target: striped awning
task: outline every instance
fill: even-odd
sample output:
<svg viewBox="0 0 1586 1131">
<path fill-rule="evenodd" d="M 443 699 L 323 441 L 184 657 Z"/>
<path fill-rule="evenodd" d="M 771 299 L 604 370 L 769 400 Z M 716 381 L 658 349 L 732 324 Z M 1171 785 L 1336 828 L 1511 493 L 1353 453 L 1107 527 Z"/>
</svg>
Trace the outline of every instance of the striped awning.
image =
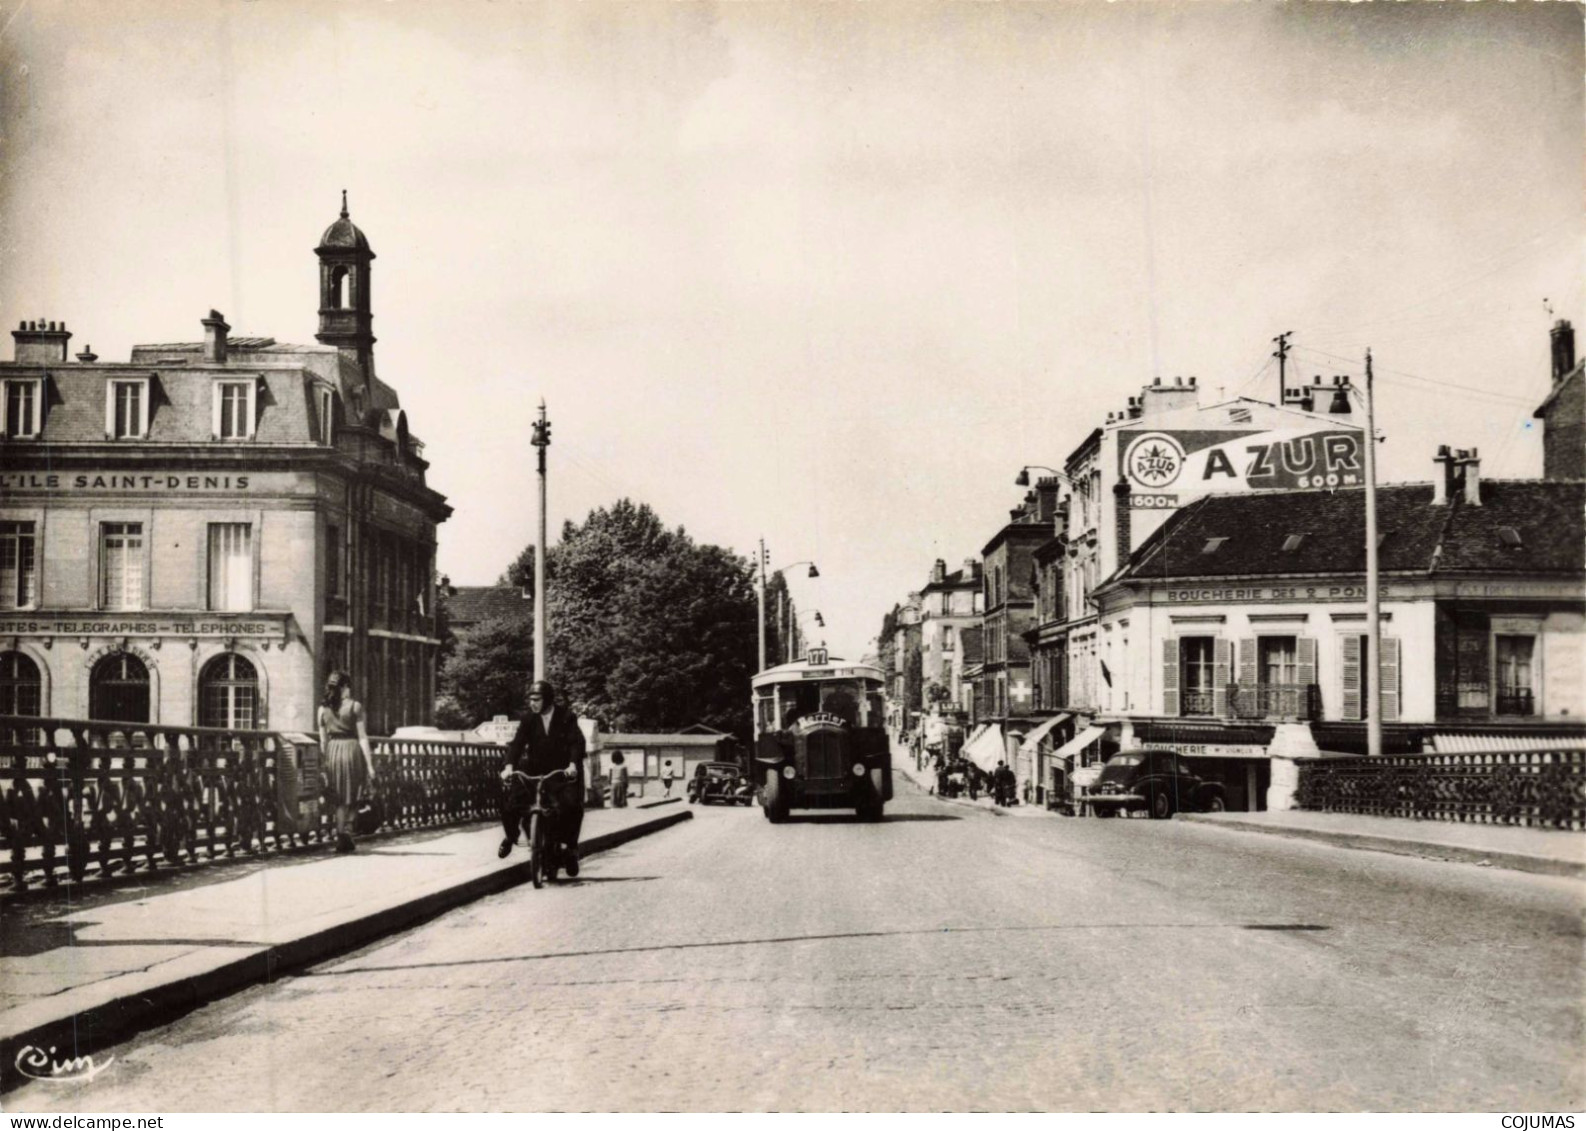
<svg viewBox="0 0 1586 1131">
<path fill-rule="evenodd" d="M 972 762 L 982 770 L 988 773 L 995 769 L 998 762 L 1006 760 L 1006 752 L 1001 727 L 994 724 L 988 724 L 969 741 L 965 743 L 960 755 Z"/>
<path fill-rule="evenodd" d="M 1021 754 L 1028 755 L 1035 753 L 1042 739 L 1058 726 L 1072 717 L 1070 713 L 1060 713 L 1043 721 L 1025 736 L 1021 745 Z"/>
<path fill-rule="evenodd" d="M 1586 750 L 1586 738 L 1572 737 L 1546 737 L 1517 734 L 1466 734 L 1434 734 L 1433 739 L 1434 750 L 1438 753 L 1520 752 L 1554 750 Z"/>
</svg>

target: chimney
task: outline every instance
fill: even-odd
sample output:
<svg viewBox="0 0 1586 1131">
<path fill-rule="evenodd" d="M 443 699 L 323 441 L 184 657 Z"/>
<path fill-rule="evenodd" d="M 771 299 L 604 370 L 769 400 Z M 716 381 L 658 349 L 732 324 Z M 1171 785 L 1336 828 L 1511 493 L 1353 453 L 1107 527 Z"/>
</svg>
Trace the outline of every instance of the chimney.
<svg viewBox="0 0 1586 1131">
<path fill-rule="evenodd" d="M 224 364 L 227 360 L 228 344 L 227 333 L 231 327 L 225 322 L 223 316 L 212 308 L 208 317 L 201 321 L 205 329 L 204 360 L 209 363 Z"/>
<path fill-rule="evenodd" d="M 931 577 L 931 583 L 936 584 L 941 583 L 945 581 L 946 573 L 945 561 L 942 559 L 937 559 L 933 565 Z"/>
<path fill-rule="evenodd" d="M 47 322 L 39 320 L 35 322 L 21 322 L 17 330 L 12 331 L 14 342 L 14 361 L 19 364 L 33 364 L 44 365 L 65 363 L 67 355 L 67 343 L 71 336 L 63 323 Z"/>
<path fill-rule="evenodd" d="M 1117 559 L 1115 568 L 1121 567 L 1128 562 L 1131 551 L 1132 528 L 1130 502 L 1131 489 L 1127 480 L 1120 480 L 1113 488 L 1115 499 L 1115 524 Z"/>
<path fill-rule="evenodd" d="M 91 345 L 87 345 L 84 350 L 80 352 L 76 355 L 76 359 L 79 363 L 86 364 L 90 364 L 98 361 L 98 355 L 92 352 Z"/>
<path fill-rule="evenodd" d="M 1479 450 L 1473 448 L 1467 451 L 1462 450 L 1457 453 L 1456 463 L 1462 470 L 1463 500 L 1466 505 L 1481 506 L 1480 489 Z"/>
<path fill-rule="evenodd" d="M 1171 385 L 1165 383 L 1161 377 L 1154 378 L 1151 385 L 1144 387 L 1137 401 L 1146 417 L 1186 407 L 1194 408 L 1199 397 L 1192 378 L 1187 385 L 1182 376 L 1174 378 Z"/>
<path fill-rule="evenodd" d="M 1552 379 L 1555 385 L 1575 367 L 1575 344 L 1572 324 L 1568 320 L 1558 319 L 1551 330 L 1552 352 Z"/>
<path fill-rule="evenodd" d="M 1348 415 L 1352 413 L 1349 395 L 1350 384 L 1347 376 L 1335 376 L 1332 400 L 1329 409 L 1329 414 L 1337 414 Z"/>
<path fill-rule="evenodd" d="M 1448 445 L 1439 445 L 1433 464 L 1441 465 L 1434 473 L 1433 483 L 1434 493 L 1432 501 L 1433 505 L 1448 505 L 1454 473 L 1454 458 Z"/>
<path fill-rule="evenodd" d="M 1035 521 L 1042 523 L 1051 523 L 1055 511 L 1060 488 L 1058 479 L 1054 477 L 1043 477 L 1037 481 Z"/>
<path fill-rule="evenodd" d="M 973 558 L 964 559 L 963 566 L 963 576 L 966 581 L 977 579 L 979 564 L 977 560 Z"/>
</svg>

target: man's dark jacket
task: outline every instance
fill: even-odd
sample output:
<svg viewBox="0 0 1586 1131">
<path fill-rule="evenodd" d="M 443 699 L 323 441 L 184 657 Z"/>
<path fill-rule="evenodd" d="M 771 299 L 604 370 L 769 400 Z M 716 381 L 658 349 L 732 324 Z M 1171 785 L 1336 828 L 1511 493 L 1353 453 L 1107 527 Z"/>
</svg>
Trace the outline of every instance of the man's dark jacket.
<svg viewBox="0 0 1586 1131">
<path fill-rule="evenodd" d="M 579 786 L 583 784 L 586 747 L 584 736 L 572 712 L 559 705 L 554 708 L 549 736 L 546 732 L 540 714 L 530 713 L 521 722 L 507 750 L 506 762 L 509 767 L 536 776 L 576 764 Z"/>
<path fill-rule="evenodd" d="M 563 780 L 550 788 L 556 803 L 552 812 L 553 840 L 571 845 L 578 844 L 583 814 L 585 740 L 574 713 L 559 705 L 554 710 L 548 735 L 539 714 L 530 713 L 521 721 L 506 753 L 506 766 L 536 777 L 574 764 L 578 767 L 576 780 Z M 510 788 L 503 796 L 501 815 L 507 839 L 515 841 L 525 808 L 520 794 Z"/>
</svg>

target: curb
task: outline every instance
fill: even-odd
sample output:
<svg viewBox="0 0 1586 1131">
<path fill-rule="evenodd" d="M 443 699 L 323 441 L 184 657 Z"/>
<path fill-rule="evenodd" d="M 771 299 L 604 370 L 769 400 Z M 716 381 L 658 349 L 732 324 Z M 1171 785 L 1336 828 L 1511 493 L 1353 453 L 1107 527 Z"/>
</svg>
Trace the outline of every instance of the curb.
<svg viewBox="0 0 1586 1131">
<path fill-rule="evenodd" d="M 681 803 L 683 798 L 679 796 L 639 803 L 631 806 L 636 809 L 646 809 L 664 805 Z"/>
<path fill-rule="evenodd" d="M 254 985 L 268 983 L 292 971 L 366 945 L 478 899 L 530 881 L 526 860 L 457 882 L 444 879 L 415 897 L 275 944 L 244 948 L 218 946 L 190 953 L 166 963 L 17 1007 L 0 1038 L 0 1092 L 10 1091 L 29 1079 L 12 1070 L 26 1047 L 69 1049 L 71 1057 L 80 1057 L 155 1024 L 166 1023 L 202 1005 Z M 581 860 L 692 819 L 692 812 L 683 810 L 592 838 L 580 844 Z"/>
<path fill-rule="evenodd" d="M 1579 879 L 1586 878 L 1586 864 L 1574 861 L 1498 850 L 1485 850 L 1469 847 L 1364 833 L 1277 826 L 1231 818 L 1226 815 L 1178 814 L 1176 819 L 1214 827 L 1315 841 L 1339 847 L 1495 867 L 1509 870 Z"/>
</svg>

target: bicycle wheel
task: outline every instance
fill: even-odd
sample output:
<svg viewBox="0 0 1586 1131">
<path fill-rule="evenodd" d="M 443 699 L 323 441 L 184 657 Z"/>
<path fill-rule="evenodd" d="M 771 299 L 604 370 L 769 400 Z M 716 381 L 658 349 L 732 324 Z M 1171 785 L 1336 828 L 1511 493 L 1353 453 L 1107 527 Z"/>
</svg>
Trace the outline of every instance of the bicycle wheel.
<svg viewBox="0 0 1586 1131">
<path fill-rule="evenodd" d="M 546 848 L 541 814 L 537 811 L 531 813 L 529 820 L 529 846 L 530 856 L 529 861 L 532 884 L 537 889 L 543 887 L 546 861 Z"/>
</svg>

